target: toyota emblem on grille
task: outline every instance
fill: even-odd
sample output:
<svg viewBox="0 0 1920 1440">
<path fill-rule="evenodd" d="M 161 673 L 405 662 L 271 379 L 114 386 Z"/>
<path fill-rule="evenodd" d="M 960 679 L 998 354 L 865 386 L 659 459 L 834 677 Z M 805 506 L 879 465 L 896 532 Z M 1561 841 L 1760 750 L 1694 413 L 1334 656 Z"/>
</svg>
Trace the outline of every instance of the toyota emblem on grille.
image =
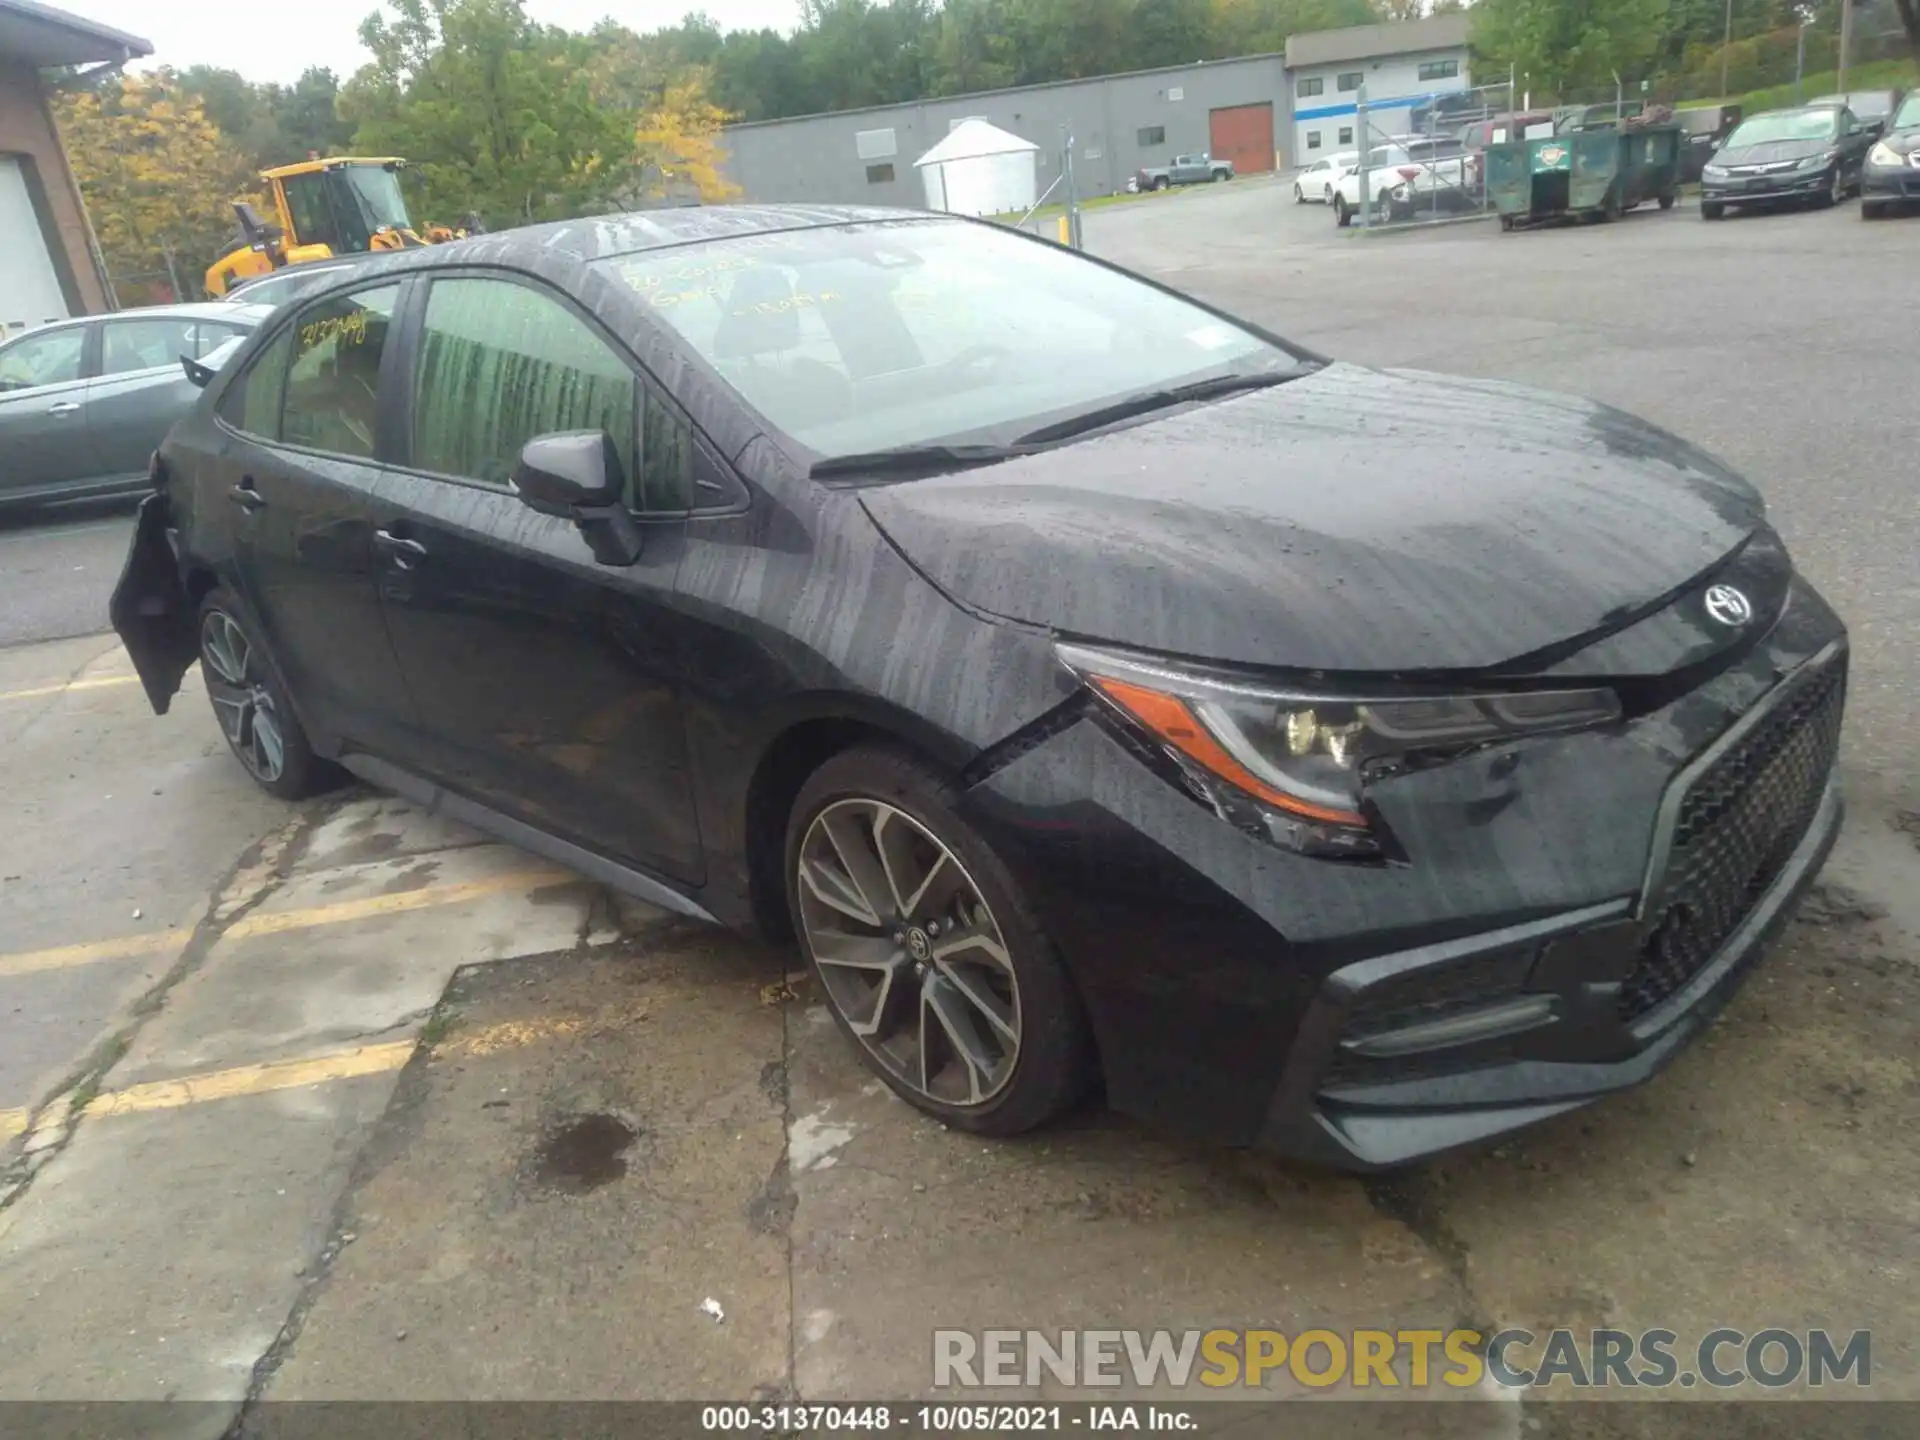
<svg viewBox="0 0 1920 1440">
<path fill-rule="evenodd" d="M 1730 585 L 1716 584 L 1707 590 L 1705 596 L 1705 607 L 1709 616 L 1721 624 L 1731 627 L 1738 627 L 1748 622 L 1752 615 L 1751 604 L 1742 591 Z"/>
</svg>

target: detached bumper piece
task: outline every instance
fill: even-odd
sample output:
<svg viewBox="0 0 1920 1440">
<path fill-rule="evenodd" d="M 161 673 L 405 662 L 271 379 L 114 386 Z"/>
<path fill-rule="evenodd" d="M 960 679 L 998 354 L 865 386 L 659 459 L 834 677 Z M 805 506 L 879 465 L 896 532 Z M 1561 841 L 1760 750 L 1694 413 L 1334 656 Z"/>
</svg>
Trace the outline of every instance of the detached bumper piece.
<svg viewBox="0 0 1920 1440">
<path fill-rule="evenodd" d="M 156 715 L 166 713 L 184 675 L 198 657 L 194 603 L 184 587 L 169 531 L 170 517 L 166 496 L 154 494 L 142 500 L 132 542 L 109 606 L 110 621 L 126 647 Z"/>
<path fill-rule="evenodd" d="M 1362 962 L 1331 974 L 1304 1022 L 1268 1122 L 1267 1142 L 1350 1169 L 1385 1168 L 1501 1134 L 1638 1083 L 1666 1064 L 1724 1003 L 1817 873 L 1838 831 L 1841 806 L 1833 778 L 1846 684 L 1846 651 L 1837 642 L 1805 664 L 1675 778 L 1661 810 L 1644 894 L 1531 924 Z"/>
</svg>

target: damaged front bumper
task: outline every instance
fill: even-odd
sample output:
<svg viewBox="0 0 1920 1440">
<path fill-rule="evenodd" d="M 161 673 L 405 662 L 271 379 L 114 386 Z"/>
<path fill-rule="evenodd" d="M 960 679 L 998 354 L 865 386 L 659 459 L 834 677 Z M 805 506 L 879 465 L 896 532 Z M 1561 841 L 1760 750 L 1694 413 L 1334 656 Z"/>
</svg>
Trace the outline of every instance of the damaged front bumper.
<svg viewBox="0 0 1920 1440">
<path fill-rule="evenodd" d="M 198 657 L 194 600 L 183 579 L 168 499 L 157 492 L 143 499 L 128 554 L 110 601 L 109 617 L 129 654 L 155 714 L 166 714 L 185 674 Z"/>
</svg>

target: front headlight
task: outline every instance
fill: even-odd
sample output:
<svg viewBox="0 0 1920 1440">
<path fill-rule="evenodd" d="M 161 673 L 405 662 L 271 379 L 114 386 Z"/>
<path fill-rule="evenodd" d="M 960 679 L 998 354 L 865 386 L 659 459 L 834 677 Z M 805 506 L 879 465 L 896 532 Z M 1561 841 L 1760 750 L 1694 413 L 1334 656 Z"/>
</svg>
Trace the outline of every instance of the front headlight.
<svg viewBox="0 0 1920 1440">
<path fill-rule="evenodd" d="M 1727 177 L 1728 173 L 1726 168 L 1718 165 L 1708 164 L 1703 167 L 1702 173 L 1704 177 L 1719 179 Z"/>
<path fill-rule="evenodd" d="M 1343 856 L 1378 855 L 1381 837 L 1364 810 L 1367 785 L 1407 769 L 1522 736 L 1592 727 L 1620 718 L 1620 703 L 1613 691 L 1598 688 L 1515 690 L 1444 694 L 1307 692 L 1209 677 L 1092 649 L 1062 645 L 1058 656 L 1108 702 L 1150 734 L 1179 767 L 1191 785 L 1226 818 L 1304 853 Z"/>
<path fill-rule="evenodd" d="M 1869 160 L 1871 164 L 1886 166 L 1900 166 L 1903 162 L 1903 158 L 1884 142 L 1876 142 L 1869 151 Z"/>
<path fill-rule="evenodd" d="M 1831 163 L 1837 158 L 1838 152 L 1834 150 L 1807 156 L 1800 160 L 1797 169 L 1805 171 L 1823 168 Z"/>
</svg>

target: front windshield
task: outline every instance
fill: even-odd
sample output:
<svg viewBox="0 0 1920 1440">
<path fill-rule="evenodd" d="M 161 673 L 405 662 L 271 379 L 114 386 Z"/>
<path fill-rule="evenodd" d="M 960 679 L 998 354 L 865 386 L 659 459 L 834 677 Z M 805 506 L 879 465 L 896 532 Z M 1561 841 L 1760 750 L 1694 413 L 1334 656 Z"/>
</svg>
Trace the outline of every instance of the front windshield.
<svg viewBox="0 0 1920 1440">
<path fill-rule="evenodd" d="M 1222 375 L 1297 368 L 1297 357 L 1193 304 L 1063 250 L 985 223 L 931 220 L 811 228 L 624 255 L 602 261 L 777 428 L 825 458 L 950 442 L 1004 443 L 1041 425 L 1086 413 L 1126 397 Z"/>
<path fill-rule="evenodd" d="M 1829 140 L 1836 132 L 1839 111 L 1833 110 L 1783 112 L 1759 116 L 1744 122 L 1732 133 L 1725 145 L 1731 149 L 1780 142 Z"/>
<path fill-rule="evenodd" d="M 411 227 L 397 172 L 384 166 L 350 165 L 335 169 L 330 174 L 336 185 L 337 204 L 348 243 L 346 248 L 356 252 L 368 249 L 374 232 L 383 228 L 403 230 Z"/>
<path fill-rule="evenodd" d="M 1907 97 L 1902 103 L 1889 127 L 1890 131 L 1914 128 L 1920 128 L 1920 92 Z"/>
</svg>

